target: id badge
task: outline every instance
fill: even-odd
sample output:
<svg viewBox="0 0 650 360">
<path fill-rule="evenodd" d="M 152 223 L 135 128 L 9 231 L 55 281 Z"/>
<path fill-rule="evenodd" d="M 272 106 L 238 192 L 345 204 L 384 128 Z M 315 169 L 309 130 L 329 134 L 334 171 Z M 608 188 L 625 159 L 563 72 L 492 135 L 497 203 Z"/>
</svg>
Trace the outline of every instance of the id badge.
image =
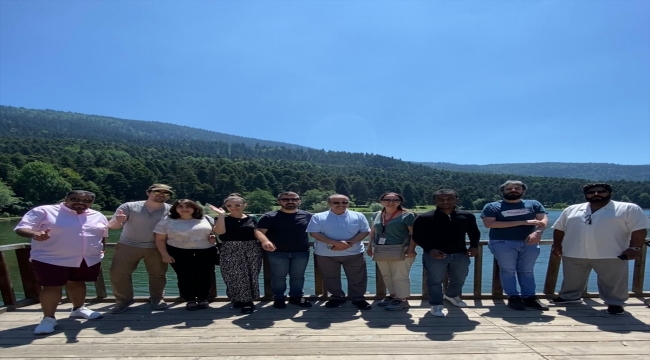
<svg viewBox="0 0 650 360">
<path fill-rule="evenodd" d="M 384 245 L 386 243 L 386 239 L 385 237 L 381 237 L 380 239 L 379 237 L 378 244 L 380 245 Z"/>
</svg>

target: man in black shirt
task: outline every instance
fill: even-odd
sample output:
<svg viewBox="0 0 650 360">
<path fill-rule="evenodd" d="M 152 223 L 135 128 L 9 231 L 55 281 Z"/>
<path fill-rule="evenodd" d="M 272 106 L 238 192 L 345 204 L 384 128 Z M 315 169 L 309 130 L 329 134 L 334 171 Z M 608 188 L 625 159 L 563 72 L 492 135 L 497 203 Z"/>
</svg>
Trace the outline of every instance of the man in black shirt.
<svg viewBox="0 0 650 360">
<path fill-rule="evenodd" d="M 456 205 L 458 198 L 457 192 L 448 188 L 434 192 L 434 200 L 436 204 L 436 210 L 423 213 L 416 218 L 413 225 L 413 241 L 423 248 L 423 265 L 427 272 L 427 287 L 432 316 L 445 317 L 443 299 L 446 299 L 454 305 L 460 307 L 468 306 L 460 298 L 465 280 L 468 274 L 470 262 L 469 257 L 477 256 L 480 235 L 475 216 L 469 211 L 457 210 Z M 449 273 L 449 283 L 443 294 L 442 284 L 447 272 Z M 466 234 L 470 240 L 470 248 L 466 249 Z"/>
<path fill-rule="evenodd" d="M 303 298 L 303 290 L 306 269 L 309 259 L 309 239 L 306 230 L 313 214 L 298 209 L 300 198 L 296 192 L 282 192 L 278 197 L 278 203 L 282 209 L 278 211 L 272 211 L 265 214 L 259 220 L 256 231 L 258 238 L 262 239 L 266 238 L 272 243 L 268 246 L 264 247 L 271 271 L 271 286 L 274 297 L 274 307 L 279 309 L 286 308 L 285 298 L 287 274 L 289 277 L 289 303 L 304 307 L 311 307 L 312 305 L 309 301 Z"/>
</svg>

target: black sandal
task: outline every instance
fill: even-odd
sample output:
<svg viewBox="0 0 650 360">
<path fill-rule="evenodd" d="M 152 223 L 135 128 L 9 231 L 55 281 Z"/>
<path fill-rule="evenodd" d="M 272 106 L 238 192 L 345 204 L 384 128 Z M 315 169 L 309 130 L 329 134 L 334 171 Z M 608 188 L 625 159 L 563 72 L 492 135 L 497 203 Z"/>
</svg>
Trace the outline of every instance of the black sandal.
<svg viewBox="0 0 650 360">
<path fill-rule="evenodd" d="M 209 308 L 209 302 L 206 300 L 202 300 L 198 302 L 198 309 L 205 309 Z"/>
<path fill-rule="evenodd" d="M 251 314 L 255 312 L 255 305 L 251 303 L 246 303 L 244 307 L 241 308 L 241 313 L 244 314 Z"/>
<path fill-rule="evenodd" d="M 198 309 L 198 306 L 196 302 L 194 301 L 190 301 L 186 303 L 186 310 L 193 311 Z"/>
</svg>

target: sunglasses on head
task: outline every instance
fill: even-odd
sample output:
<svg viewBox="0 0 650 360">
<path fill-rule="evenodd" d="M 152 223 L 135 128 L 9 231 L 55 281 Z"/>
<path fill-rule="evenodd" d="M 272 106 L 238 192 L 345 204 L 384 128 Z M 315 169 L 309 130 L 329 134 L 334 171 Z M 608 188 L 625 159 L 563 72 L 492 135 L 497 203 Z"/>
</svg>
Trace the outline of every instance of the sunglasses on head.
<svg viewBox="0 0 650 360">
<path fill-rule="evenodd" d="M 298 198 L 282 198 L 278 200 L 281 200 L 279 201 L 286 202 L 297 202 L 301 200 Z"/>
<path fill-rule="evenodd" d="M 76 197 L 72 197 L 68 199 L 70 200 L 69 201 L 76 203 L 84 203 L 88 204 L 93 202 L 95 200 L 91 199 L 81 199 Z"/>
<path fill-rule="evenodd" d="M 153 194 L 160 195 L 171 196 L 171 192 L 158 190 L 153 190 L 152 192 Z"/>
<path fill-rule="evenodd" d="M 349 201 L 335 201 L 331 202 L 332 204 L 337 205 L 343 204 L 344 205 L 349 204 Z"/>
</svg>

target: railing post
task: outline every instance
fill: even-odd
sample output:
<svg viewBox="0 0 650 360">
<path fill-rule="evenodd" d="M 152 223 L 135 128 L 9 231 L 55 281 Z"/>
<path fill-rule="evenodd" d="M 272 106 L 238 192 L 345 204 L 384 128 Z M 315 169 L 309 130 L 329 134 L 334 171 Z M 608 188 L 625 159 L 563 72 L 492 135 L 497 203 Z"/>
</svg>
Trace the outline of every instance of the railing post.
<svg viewBox="0 0 650 360">
<path fill-rule="evenodd" d="M 474 276 L 473 291 L 473 295 L 476 299 L 480 297 L 482 293 L 482 278 L 483 256 L 483 246 L 479 244 L 478 249 L 477 255 L 474 259 Z"/>
<path fill-rule="evenodd" d="M 327 295 L 326 292 L 327 291 L 324 284 L 323 279 L 323 275 L 318 266 L 317 258 L 316 254 L 313 255 L 314 273 L 314 274 L 315 295 L 319 296 L 323 295 Z"/>
<path fill-rule="evenodd" d="M 214 300 L 217 296 L 217 290 L 216 271 L 216 267 L 213 267 L 212 271 L 210 273 L 210 279 L 211 285 L 209 293 L 209 298 Z"/>
<path fill-rule="evenodd" d="M 647 254 L 647 246 L 642 246 L 640 253 L 640 257 L 634 261 L 634 266 L 633 270 L 632 291 L 636 294 L 643 294 L 643 289 L 645 273 L 646 262 Z"/>
<path fill-rule="evenodd" d="M 27 246 L 24 248 L 16 249 L 15 252 L 25 295 L 25 299 L 33 299 L 37 301 L 39 300 L 41 286 L 39 285 L 34 271 L 30 260 L 29 262 L 31 246 Z"/>
<path fill-rule="evenodd" d="M 263 256 L 263 278 L 264 292 L 264 296 L 267 300 L 272 299 L 273 299 L 273 294 L 271 286 L 271 274 L 270 265 L 266 256 Z"/>
<path fill-rule="evenodd" d="M 375 294 L 379 297 L 382 297 L 386 295 L 386 287 L 381 274 L 381 272 L 376 262 L 375 263 L 375 273 L 376 279 L 375 284 L 376 284 L 375 288 L 376 288 Z M 394 292 L 394 289 L 390 289 L 393 290 Z"/>
<path fill-rule="evenodd" d="M 494 296 L 501 296 L 503 295 L 503 291 L 499 273 L 500 271 L 497 259 L 495 257 L 493 260 L 492 287 L 492 291 L 491 294 Z"/>
<path fill-rule="evenodd" d="M 428 299 L 427 277 L 427 275 L 426 270 L 423 266 L 422 273 L 422 295 L 423 299 Z"/>
<path fill-rule="evenodd" d="M 543 292 L 547 295 L 554 295 L 557 284 L 557 280 L 558 278 L 561 261 L 561 257 L 556 255 L 551 252 L 548 264 Z"/>
<path fill-rule="evenodd" d="M 107 298 L 107 294 L 104 276 L 102 267 L 100 266 L 98 279 L 95 283 L 96 296 L 98 299 L 102 299 Z"/>
<path fill-rule="evenodd" d="M 5 306 L 11 306 L 16 304 L 16 299 L 15 294 L 10 276 L 8 265 L 5 260 L 4 253 L 0 251 L 0 291 L 2 295 L 3 302 Z"/>
</svg>

